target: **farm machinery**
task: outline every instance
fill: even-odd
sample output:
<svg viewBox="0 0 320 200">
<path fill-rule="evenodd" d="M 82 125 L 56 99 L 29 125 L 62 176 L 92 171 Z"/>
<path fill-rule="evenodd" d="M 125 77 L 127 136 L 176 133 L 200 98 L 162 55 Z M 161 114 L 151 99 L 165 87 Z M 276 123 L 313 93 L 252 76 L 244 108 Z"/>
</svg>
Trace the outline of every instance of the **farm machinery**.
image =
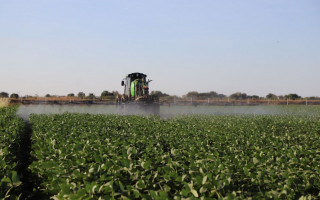
<svg viewBox="0 0 320 200">
<path fill-rule="evenodd" d="M 118 96 L 116 101 L 117 105 L 118 112 L 122 114 L 143 114 L 141 115 L 147 114 L 160 115 L 160 107 L 159 100 L 158 96 L 149 94 L 149 83 L 153 80 L 146 80 L 147 75 L 137 72 L 129 74 L 122 80 L 121 85 L 124 86 L 124 94 Z"/>
</svg>

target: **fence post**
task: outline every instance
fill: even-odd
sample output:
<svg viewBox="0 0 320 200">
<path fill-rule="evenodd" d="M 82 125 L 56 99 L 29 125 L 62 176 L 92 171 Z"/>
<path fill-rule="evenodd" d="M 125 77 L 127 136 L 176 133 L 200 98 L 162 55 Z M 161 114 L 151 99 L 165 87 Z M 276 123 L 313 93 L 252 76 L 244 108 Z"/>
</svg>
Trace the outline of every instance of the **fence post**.
<svg viewBox="0 0 320 200">
<path fill-rule="evenodd" d="M 287 105 L 289 105 L 289 102 L 287 97 Z"/>
</svg>

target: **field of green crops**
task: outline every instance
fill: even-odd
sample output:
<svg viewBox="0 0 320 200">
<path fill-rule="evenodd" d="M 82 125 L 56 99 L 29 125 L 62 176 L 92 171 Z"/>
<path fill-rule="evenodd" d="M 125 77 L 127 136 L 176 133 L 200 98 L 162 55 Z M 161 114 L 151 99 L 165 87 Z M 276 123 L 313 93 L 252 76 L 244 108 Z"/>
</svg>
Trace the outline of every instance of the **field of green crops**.
<svg viewBox="0 0 320 200">
<path fill-rule="evenodd" d="M 320 199 L 320 114 L 315 108 L 313 114 L 285 115 L 254 115 L 250 114 L 222 115 L 200 115 L 178 116 L 164 120 L 158 117 L 76 114 L 69 113 L 50 115 L 31 115 L 29 120 L 32 125 L 31 144 L 32 163 L 28 166 L 28 170 L 37 181 L 33 190 L 42 191 L 43 195 L 57 199 L 199 199 L 243 199 L 247 198 L 260 199 L 272 198 L 279 199 Z M 4 182 L 9 186 L 1 187 L 0 195 L 4 194 L 13 183 Z M 1 130 L 9 124 L 6 120 L 1 120 Z M 10 147 L 10 143 L 1 143 L 1 148 Z M 11 129 L 0 132 L 7 136 Z M 5 114 L 1 113 L 0 118 L 4 118 Z M 1 160 L 10 160 L 8 156 Z M 0 171 L 0 175 L 8 173 Z M 12 134 L 13 139 L 18 134 Z M 14 169 L 14 163 L 9 171 Z M 23 127 L 19 122 L 18 127 Z M 13 178 L 13 172 L 9 177 Z"/>
<path fill-rule="evenodd" d="M 237 197 L 241 199 L 246 197 L 263 198 L 267 197 L 296 198 L 309 195 L 318 196 L 320 188 L 320 124 L 319 119 L 308 118 L 266 116 L 204 116 L 182 117 L 164 121 L 159 118 L 151 118 L 132 116 L 111 116 L 76 114 L 66 114 L 62 115 L 35 115 L 30 118 L 33 125 L 33 132 L 32 136 L 33 146 L 32 154 L 37 160 L 30 167 L 33 173 L 37 174 L 43 181 L 41 188 L 57 198 L 61 199 L 100 198 L 152 198 L 159 199 L 188 197 L 192 198 L 201 197 L 213 198 L 228 197 L 232 198 Z"/>
<path fill-rule="evenodd" d="M 17 155 L 19 152 L 19 146 L 18 146 L 20 139 L 20 133 L 22 133 L 24 129 L 24 121 L 15 115 L 16 107 L 5 107 L 0 109 L 0 198 L 8 197 L 13 198 L 10 191 L 12 191 L 21 184 L 17 171 Z"/>
</svg>

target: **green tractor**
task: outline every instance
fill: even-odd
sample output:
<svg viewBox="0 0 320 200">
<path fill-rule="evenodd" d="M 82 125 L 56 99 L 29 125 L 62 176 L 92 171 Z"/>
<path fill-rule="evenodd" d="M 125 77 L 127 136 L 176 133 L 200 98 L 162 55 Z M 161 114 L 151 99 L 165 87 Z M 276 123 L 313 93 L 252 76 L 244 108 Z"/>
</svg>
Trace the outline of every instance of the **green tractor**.
<svg viewBox="0 0 320 200">
<path fill-rule="evenodd" d="M 121 85 L 124 86 L 124 94 L 117 97 L 118 112 L 122 114 L 139 114 L 146 115 L 144 114 L 160 115 L 160 107 L 159 100 L 158 96 L 152 95 L 149 94 L 149 84 L 152 80 L 146 80 L 147 75 L 138 72 L 129 74 L 122 80 Z"/>
</svg>

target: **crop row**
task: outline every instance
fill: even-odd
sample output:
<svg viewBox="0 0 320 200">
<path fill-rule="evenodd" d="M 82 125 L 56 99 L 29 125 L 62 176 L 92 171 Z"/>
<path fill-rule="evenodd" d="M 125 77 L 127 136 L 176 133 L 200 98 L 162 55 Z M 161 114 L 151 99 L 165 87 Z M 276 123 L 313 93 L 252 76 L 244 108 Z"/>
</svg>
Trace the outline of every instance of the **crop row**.
<svg viewBox="0 0 320 200">
<path fill-rule="evenodd" d="M 16 107 L 5 107 L 0 109 L 0 197 L 13 198 L 12 191 L 16 188 L 21 184 L 17 171 L 17 155 L 19 152 L 19 144 L 21 133 L 23 133 L 25 125 L 23 120 L 15 115 Z"/>
<path fill-rule="evenodd" d="M 154 199 L 208 198 L 208 199 L 225 197 L 242 199 L 247 197 L 262 198 L 295 198 L 306 197 L 319 198 L 320 184 L 320 123 L 318 118 L 279 116 L 204 116 L 182 117 L 166 120 L 155 118 L 132 116 L 73 114 L 61 115 L 33 115 L 30 119 L 33 124 L 32 145 L 32 155 L 37 159 L 28 168 L 42 180 L 41 189 L 56 199 L 107 199 L 112 198 L 133 199 L 137 198 Z"/>
</svg>

